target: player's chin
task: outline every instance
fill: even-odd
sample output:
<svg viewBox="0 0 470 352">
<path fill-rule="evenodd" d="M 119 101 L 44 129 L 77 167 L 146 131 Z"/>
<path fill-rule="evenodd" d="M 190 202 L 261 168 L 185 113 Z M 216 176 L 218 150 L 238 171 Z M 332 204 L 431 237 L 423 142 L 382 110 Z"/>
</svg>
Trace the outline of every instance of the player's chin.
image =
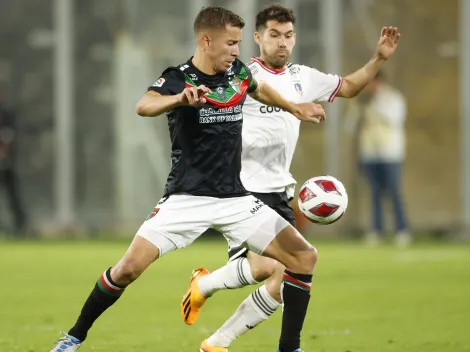
<svg viewBox="0 0 470 352">
<path fill-rule="evenodd" d="M 233 65 L 233 61 L 224 61 L 221 66 L 221 71 L 226 71 Z"/>
<path fill-rule="evenodd" d="M 273 63 L 276 68 L 280 68 L 284 67 L 287 63 L 289 57 L 287 56 L 289 55 L 280 55 L 282 54 L 278 55 L 276 59 L 275 59 Z"/>
</svg>

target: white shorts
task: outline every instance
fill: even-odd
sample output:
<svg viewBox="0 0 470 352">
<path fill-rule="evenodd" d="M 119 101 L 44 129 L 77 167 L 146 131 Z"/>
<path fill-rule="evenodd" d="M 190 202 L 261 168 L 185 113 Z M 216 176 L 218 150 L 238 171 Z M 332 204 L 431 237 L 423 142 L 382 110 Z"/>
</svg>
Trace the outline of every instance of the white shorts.
<svg viewBox="0 0 470 352">
<path fill-rule="evenodd" d="M 229 243 L 230 248 L 246 246 L 255 253 L 262 254 L 266 248 L 280 231 L 290 224 L 269 207 L 253 196 L 248 196 L 229 198 L 220 198 L 196 196 L 185 194 L 176 194 L 161 200 L 136 233 L 146 239 L 159 248 L 160 256 L 176 249 L 183 248 L 189 245 L 208 229 L 211 228 L 223 234 Z"/>
</svg>

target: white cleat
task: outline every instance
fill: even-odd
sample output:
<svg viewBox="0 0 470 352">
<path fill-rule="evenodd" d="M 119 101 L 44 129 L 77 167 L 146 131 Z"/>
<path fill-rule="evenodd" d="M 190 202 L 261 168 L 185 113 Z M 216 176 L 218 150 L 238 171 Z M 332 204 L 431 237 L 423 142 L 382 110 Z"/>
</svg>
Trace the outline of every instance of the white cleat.
<svg viewBox="0 0 470 352">
<path fill-rule="evenodd" d="M 81 345 L 81 341 L 78 340 L 78 339 L 63 332 L 60 332 L 64 335 L 55 343 L 55 345 L 53 348 L 50 352 L 74 352 L 78 350 Z"/>
</svg>

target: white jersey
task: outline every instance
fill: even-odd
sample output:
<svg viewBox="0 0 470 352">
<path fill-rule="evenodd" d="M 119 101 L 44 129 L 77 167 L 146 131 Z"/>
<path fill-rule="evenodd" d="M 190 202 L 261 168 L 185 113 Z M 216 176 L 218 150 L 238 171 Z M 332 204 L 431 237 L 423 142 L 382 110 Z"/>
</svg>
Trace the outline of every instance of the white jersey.
<svg viewBox="0 0 470 352">
<path fill-rule="evenodd" d="M 247 190 L 258 193 L 287 192 L 289 197 L 293 197 L 296 181 L 289 172 L 299 134 L 300 121 L 293 115 L 278 108 L 264 105 L 248 96 L 247 97 L 243 109 L 243 129 L 242 136 L 243 142 L 241 180 Z M 340 76 L 323 73 L 317 70 L 306 66 L 288 63 L 284 69 L 278 70 L 266 67 L 260 59 L 254 57 L 248 66 L 257 81 L 264 81 L 279 92 L 286 100 L 297 103 L 318 102 L 332 102 L 341 88 L 342 80 Z"/>
</svg>

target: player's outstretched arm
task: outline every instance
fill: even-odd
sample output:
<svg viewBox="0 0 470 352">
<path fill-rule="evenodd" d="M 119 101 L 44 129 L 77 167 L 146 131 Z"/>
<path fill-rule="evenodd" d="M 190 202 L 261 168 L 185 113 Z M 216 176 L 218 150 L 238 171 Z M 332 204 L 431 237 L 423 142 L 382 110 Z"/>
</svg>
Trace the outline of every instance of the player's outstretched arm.
<svg viewBox="0 0 470 352">
<path fill-rule="evenodd" d="M 160 93 L 153 91 L 148 91 L 139 101 L 136 106 L 137 114 L 141 116 L 154 117 L 171 110 L 179 106 L 184 106 L 186 105 L 195 106 L 206 102 L 204 95 L 211 92 L 211 90 L 203 85 L 197 87 L 185 88 L 180 94 L 174 95 L 161 95 Z"/>
<path fill-rule="evenodd" d="M 401 35 L 396 27 L 383 27 L 381 31 L 381 35 L 377 44 L 377 48 L 375 54 L 369 62 L 357 71 L 343 78 L 342 86 L 337 96 L 348 98 L 356 96 L 375 76 L 382 66 L 396 50 Z"/>
<path fill-rule="evenodd" d="M 320 104 L 308 103 L 297 104 L 289 102 L 285 99 L 273 88 L 263 81 L 257 82 L 257 87 L 255 91 L 249 93 L 252 98 L 263 104 L 280 108 L 289 112 L 302 121 L 317 123 L 323 122 L 326 116 L 325 112 Z"/>
</svg>

